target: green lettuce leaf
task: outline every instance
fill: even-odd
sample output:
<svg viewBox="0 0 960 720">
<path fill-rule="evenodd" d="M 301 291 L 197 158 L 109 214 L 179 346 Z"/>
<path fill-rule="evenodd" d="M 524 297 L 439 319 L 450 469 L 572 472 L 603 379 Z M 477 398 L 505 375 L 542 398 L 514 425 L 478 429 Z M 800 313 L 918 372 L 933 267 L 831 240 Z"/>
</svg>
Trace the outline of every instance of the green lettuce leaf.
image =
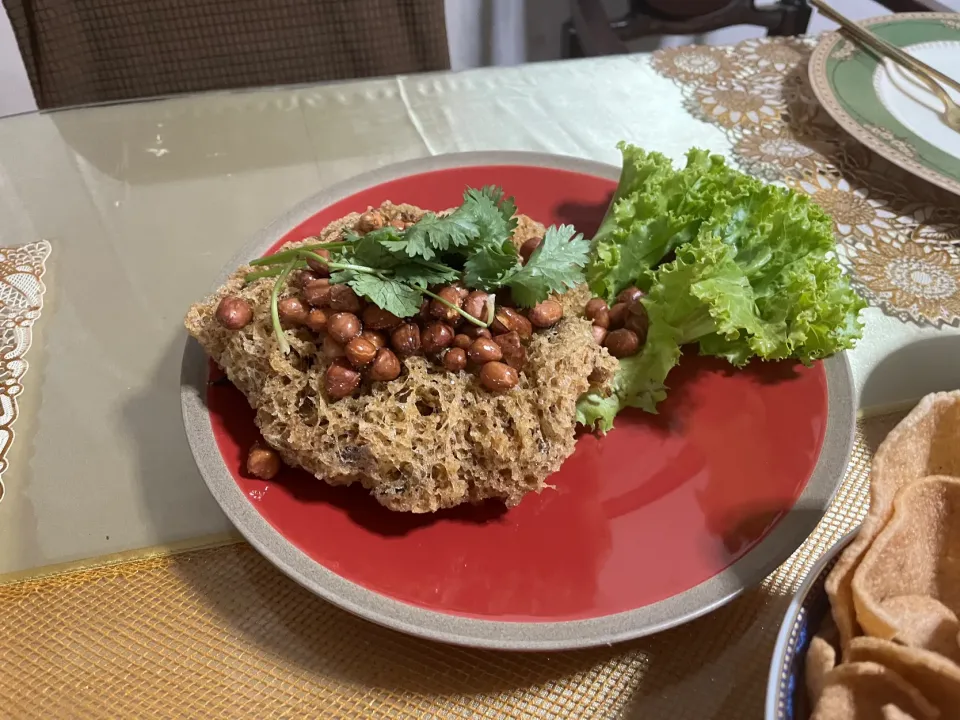
<svg viewBox="0 0 960 720">
<path fill-rule="evenodd" d="M 593 291 L 610 299 L 624 287 L 634 283 L 648 290 L 643 302 L 649 318 L 649 330 L 642 354 L 621 360 L 609 394 L 591 392 L 579 399 L 578 422 L 607 431 L 618 411 L 630 405 L 653 413 L 666 394 L 666 376 L 679 359 L 682 345 L 697 343 L 701 354 L 722 357 L 739 367 L 753 359 L 774 360 L 793 358 L 807 364 L 853 346 L 863 332 L 859 314 L 866 305 L 850 286 L 833 255 L 834 243 L 830 219 L 806 198 L 784 189 L 768 186 L 725 165 L 722 159 L 698 150 L 690 151 L 686 167 L 681 171 L 666 170 L 661 156 L 624 145 L 624 169 L 615 199 L 593 243 L 594 254 L 587 275 Z"/>
</svg>

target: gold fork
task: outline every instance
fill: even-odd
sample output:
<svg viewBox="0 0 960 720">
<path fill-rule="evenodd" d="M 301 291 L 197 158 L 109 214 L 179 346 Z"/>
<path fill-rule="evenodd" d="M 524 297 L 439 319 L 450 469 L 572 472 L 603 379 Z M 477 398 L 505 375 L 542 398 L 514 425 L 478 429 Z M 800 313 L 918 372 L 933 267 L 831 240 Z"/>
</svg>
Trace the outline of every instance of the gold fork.
<svg viewBox="0 0 960 720">
<path fill-rule="evenodd" d="M 960 132 L 960 107 L 949 95 L 937 80 L 960 93 L 960 83 L 923 62 L 915 58 L 842 15 L 822 0 L 809 0 L 810 5 L 814 6 L 825 16 L 839 24 L 847 34 L 880 55 L 889 59 L 913 73 L 944 105 L 942 116 L 946 125 L 955 131 Z"/>
</svg>

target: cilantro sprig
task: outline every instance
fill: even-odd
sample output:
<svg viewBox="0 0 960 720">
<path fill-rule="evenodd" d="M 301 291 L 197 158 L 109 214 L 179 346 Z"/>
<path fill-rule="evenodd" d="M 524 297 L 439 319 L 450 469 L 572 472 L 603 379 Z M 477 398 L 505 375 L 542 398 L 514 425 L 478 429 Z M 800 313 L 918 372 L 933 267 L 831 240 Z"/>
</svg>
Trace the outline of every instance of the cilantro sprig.
<svg viewBox="0 0 960 720">
<path fill-rule="evenodd" d="M 402 231 L 389 225 L 361 236 L 349 229 L 339 240 L 323 243 L 310 243 L 252 261 L 256 270 L 246 275 L 247 282 L 276 277 L 271 296 L 271 315 L 281 351 L 289 352 L 289 344 L 281 327 L 277 309 L 278 297 L 289 275 L 312 261 L 326 265 L 331 272 L 331 282 L 345 284 L 375 305 L 401 318 L 415 316 L 426 296 L 449 306 L 473 324 L 486 328 L 494 320 L 494 303 L 490 302 L 485 320 L 475 318 L 428 289 L 458 281 L 470 289 L 479 289 L 491 293 L 508 288 L 520 306 L 531 307 L 555 293 L 561 293 L 582 283 L 590 244 L 569 225 L 548 228 L 540 245 L 524 265 L 511 238 L 517 226 L 516 205 L 500 188 L 490 186 L 479 189 L 467 188 L 461 206 L 444 216 L 427 212 L 419 221 Z M 322 257 L 317 251 L 326 250 L 331 257 Z"/>
</svg>

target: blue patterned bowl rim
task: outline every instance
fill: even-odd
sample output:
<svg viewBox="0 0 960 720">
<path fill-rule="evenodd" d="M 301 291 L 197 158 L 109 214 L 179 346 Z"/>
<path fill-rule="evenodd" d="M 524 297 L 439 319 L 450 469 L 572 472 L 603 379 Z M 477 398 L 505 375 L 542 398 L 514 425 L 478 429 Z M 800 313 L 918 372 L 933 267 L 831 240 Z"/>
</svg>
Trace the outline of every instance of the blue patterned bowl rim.
<svg viewBox="0 0 960 720">
<path fill-rule="evenodd" d="M 765 720 L 807 720 L 796 715 L 795 697 L 797 693 L 805 691 L 802 683 L 803 661 L 809 641 L 813 634 L 810 627 L 811 621 L 818 623 L 830 608 L 824 587 L 827 576 L 839 558 L 841 552 L 857 534 L 856 529 L 845 535 L 821 556 L 814 565 L 792 600 L 784 616 L 773 652 L 766 692 Z"/>
</svg>

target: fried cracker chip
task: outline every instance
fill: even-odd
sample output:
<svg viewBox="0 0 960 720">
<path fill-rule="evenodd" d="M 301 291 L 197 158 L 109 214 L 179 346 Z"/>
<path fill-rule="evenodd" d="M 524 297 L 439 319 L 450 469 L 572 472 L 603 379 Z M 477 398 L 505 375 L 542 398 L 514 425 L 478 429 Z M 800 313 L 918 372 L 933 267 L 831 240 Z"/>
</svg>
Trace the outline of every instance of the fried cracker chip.
<svg viewBox="0 0 960 720">
<path fill-rule="evenodd" d="M 819 629 L 812 638 L 807 650 L 805 661 L 805 681 L 811 708 L 815 706 L 823 688 L 826 675 L 836 666 L 838 658 L 839 636 L 832 618 L 828 615 L 822 622 Z"/>
<path fill-rule="evenodd" d="M 887 705 L 880 709 L 882 720 L 917 720 L 914 716 L 907 713 L 893 705 Z"/>
<path fill-rule="evenodd" d="M 915 688 L 938 709 L 945 720 L 957 720 L 960 716 L 960 665 L 930 651 L 906 647 L 890 641 L 867 637 L 858 637 L 851 641 L 849 655 L 852 663 L 868 663 L 881 665 L 891 670 Z"/>
<path fill-rule="evenodd" d="M 897 639 L 903 644 L 944 653 L 955 660 L 960 652 L 955 643 L 958 627 L 957 615 L 960 607 L 960 477 L 933 476 L 912 482 L 901 490 L 895 498 L 893 516 L 863 556 L 853 578 L 851 586 L 857 620 L 866 634 L 883 639 Z"/>
<path fill-rule="evenodd" d="M 907 646 L 925 649 L 938 653 L 956 662 L 960 662 L 960 646 L 957 635 L 960 625 L 957 615 L 940 601 L 925 595 L 905 595 L 888 599 L 880 603 L 882 617 L 891 619 L 896 626 L 895 639 Z"/>
<path fill-rule="evenodd" d="M 872 662 L 858 662 L 839 665 L 826 676 L 823 690 L 811 716 L 811 720 L 875 720 L 885 715 L 890 718 L 895 709 L 917 720 L 933 720 L 940 717 L 940 713 L 926 699 L 919 690 L 908 683 L 905 679 L 889 668 Z"/>
<path fill-rule="evenodd" d="M 927 395 L 914 409 L 887 437 L 878 449 L 873 461 L 870 482 L 870 508 L 857 536 L 845 550 L 826 580 L 826 588 L 844 649 L 858 632 L 851 586 L 853 576 L 864 553 L 889 520 L 897 491 L 913 480 L 933 474 L 960 475 L 960 391 Z"/>
</svg>

